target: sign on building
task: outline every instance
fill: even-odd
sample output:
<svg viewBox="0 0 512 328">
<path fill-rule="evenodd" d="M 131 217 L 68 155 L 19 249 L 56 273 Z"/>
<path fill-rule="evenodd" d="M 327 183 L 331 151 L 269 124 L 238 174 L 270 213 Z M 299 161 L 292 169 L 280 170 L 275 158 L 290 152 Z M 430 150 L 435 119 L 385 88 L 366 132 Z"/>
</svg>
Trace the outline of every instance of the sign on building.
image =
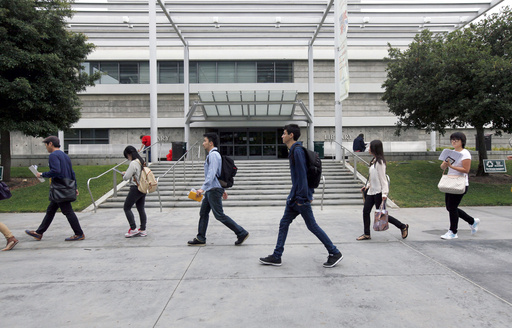
<svg viewBox="0 0 512 328">
<path fill-rule="evenodd" d="M 340 89 L 339 97 L 338 101 L 342 101 L 348 97 L 349 91 L 348 57 L 348 46 L 347 42 L 348 28 L 348 17 L 347 0 L 337 0 L 335 3 L 335 11 L 337 24 L 335 24 L 337 29 L 335 37 L 336 59 L 338 62 L 338 67 L 339 71 L 338 78 L 339 78 L 338 85 Z"/>
<path fill-rule="evenodd" d="M 507 171 L 505 163 L 505 160 L 502 159 L 498 160 L 493 160 L 485 159 L 483 160 L 484 168 L 484 172 L 487 173 L 506 173 Z"/>
</svg>

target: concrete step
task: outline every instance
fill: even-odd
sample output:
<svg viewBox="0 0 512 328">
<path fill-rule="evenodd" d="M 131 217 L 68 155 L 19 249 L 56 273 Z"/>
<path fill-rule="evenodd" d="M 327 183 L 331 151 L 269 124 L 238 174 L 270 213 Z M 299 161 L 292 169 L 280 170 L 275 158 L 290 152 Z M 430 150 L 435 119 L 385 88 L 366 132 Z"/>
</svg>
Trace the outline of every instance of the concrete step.
<svg viewBox="0 0 512 328">
<path fill-rule="evenodd" d="M 229 199 L 223 202 L 224 207 L 241 206 L 282 206 L 285 202 L 291 187 L 289 164 L 288 160 L 279 160 L 275 161 L 237 161 L 238 172 L 235 178 L 235 184 L 233 188 L 228 189 Z M 197 161 L 195 165 L 179 163 L 175 166 L 174 179 L 172 170 L 165 177 L 161 177 L 174 163 L 153 164 L 151 168 L 156 176 L 160 177 L 159 184 L 159 192 L 163 207 L 199 207 L 199 203 L 188 199 L 189 190 L 194 187 L 199 188 L 204 181 L 203 161 Z M 325 192 L 322 184 L 316 189 L 314 205 L 319 205 L 324 190 L 324 205 L 359 205 L 363 204 L 360 190 L 362 183 L 358 180 L 354 180 L 353 175 L 350 171 L 342 167 L 341 163 L 329 161 L 323 161 L 323 171 L 325 179 Z M 119 190 L 116 198 L 110 198 L 99 206 L 109 208 L 121 208 L 128 192 L 128 187 Z M 146 197 L 146 207 L 160 207 L 158 194 L 153 192 Z"/>
</svg>

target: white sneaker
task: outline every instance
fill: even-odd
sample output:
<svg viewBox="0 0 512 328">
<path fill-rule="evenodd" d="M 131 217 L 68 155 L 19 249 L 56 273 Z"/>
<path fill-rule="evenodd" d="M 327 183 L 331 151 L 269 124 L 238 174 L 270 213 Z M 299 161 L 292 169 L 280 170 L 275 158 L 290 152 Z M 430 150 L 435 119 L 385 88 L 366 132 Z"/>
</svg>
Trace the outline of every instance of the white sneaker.
<svg viewBox="0 0 512 328">
<path fill-rule="evenodd" d="M 476 218 L 475 217 L 474 222 L 471 226 L 470 224 L 471 229 L 471 233 L 472 235 L 476 234 L 477 230 L 478 232 L 478 228 L 480 221 L 480 219 Z"/>
<path fill-rule="evenodd" d="M 133 229 L 129 229 L 127 233 L 125 235 L 126 238 L 129 238 L 139 235 L 140 231 L 140 230 L 136 228 L 137 229 L 131 230 Z"/>
<path fill-rule="evenodd" d="M 445 234 L 441 236 L 441 239 L 450 240 L 450 239 L 454 239 L 458 238 L 457 234 L 455 234 L 450 230 L 448 230 Z"/>
<path fill-rule="evenodd" d="M 139 235 L 137 236 L 142 237 L 146 237 L 147 235 L 147 234 L 146 230 L 139 230 Z"/>
</svg>

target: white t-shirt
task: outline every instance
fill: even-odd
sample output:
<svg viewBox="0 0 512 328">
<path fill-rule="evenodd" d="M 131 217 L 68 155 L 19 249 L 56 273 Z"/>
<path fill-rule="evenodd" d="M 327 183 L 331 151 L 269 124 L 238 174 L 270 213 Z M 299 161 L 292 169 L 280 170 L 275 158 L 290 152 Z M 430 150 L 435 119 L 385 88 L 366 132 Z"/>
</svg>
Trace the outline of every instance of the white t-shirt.
<svg viewBox="0 0 512 328">
<path fill-rule="evenodd" d="M 463 150 L 459 152 L 462 154 L 462 157 L 458 160 L 453 163 L 452 166 L 459 167 L 463 167 L 462 162 L 463 160 L 467 159 L 471 160 L 471 156 L 470 152 L 466 149 L 461 149 Z M 469 186 L 469 183 L 468 174 L 460 172 L 449 167 L 448 171 L 448 175 L 458 175 L 465 176 L 466 180 L 466 186 Z"/>
</svg>

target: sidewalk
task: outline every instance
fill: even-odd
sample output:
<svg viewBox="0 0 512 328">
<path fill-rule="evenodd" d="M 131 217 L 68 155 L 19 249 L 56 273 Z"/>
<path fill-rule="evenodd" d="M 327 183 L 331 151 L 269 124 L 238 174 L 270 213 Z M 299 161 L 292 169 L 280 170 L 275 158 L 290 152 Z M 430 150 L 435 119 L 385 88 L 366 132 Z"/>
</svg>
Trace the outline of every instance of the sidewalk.
<svg viewBox="0 0 512 328">
<path fill-rule="evenodd" d="M 276 240 L 279 221 L 284 211 L 284 207 L 248 208 L 227 208 L 225 212 L 252 234 L 242 246 L 233 246 L 236 236 L 211 216 L 206 247 L 189 247 L 185 243 L 196 235 L 199 208 L 155 209 L 148 209 L 148 237 L 124 238 L 128 225 L 122 210 L 100 210 L 96 213 L 77 213 L 86 236 L 85 241 L 63 242 L 72 232 L 65 218 L 60 212 L 40 242 L 24 234 L 24 229 L 36 229 L 43 217 L 44 213 L 0 214 L 0 218 L 20 241 L 13 251 L 0 252 L 0 327 L 7 327 L 246 327 L 465 327 L 509 327 L 512 318 L 512 207 L 463 207 L 469 214 L 481 219 L 480 231 L 473 237 L 466 222 L 459 223 L 459 240 L 444 241 L 439 238 L 448 228 L 448 214 L 444 208 L 391 209 L 393 216 L 410 225 L 410 236 L 403 241 L 394 225 L 387 232 L 374 232 L 370 241 L 355 241 L 362 232 L 362 206 L 325 207 L 322 212 L 317 204 L 314 210 L 317 220 L 345 256 L 339 265 L 330 269 L 321 267 L 327 258 L 325 247 L 307 230 L 301 216 L 291 225 L 281 267 L 259 265 L 258 258 L 272 253 Z"/>
</svg>

